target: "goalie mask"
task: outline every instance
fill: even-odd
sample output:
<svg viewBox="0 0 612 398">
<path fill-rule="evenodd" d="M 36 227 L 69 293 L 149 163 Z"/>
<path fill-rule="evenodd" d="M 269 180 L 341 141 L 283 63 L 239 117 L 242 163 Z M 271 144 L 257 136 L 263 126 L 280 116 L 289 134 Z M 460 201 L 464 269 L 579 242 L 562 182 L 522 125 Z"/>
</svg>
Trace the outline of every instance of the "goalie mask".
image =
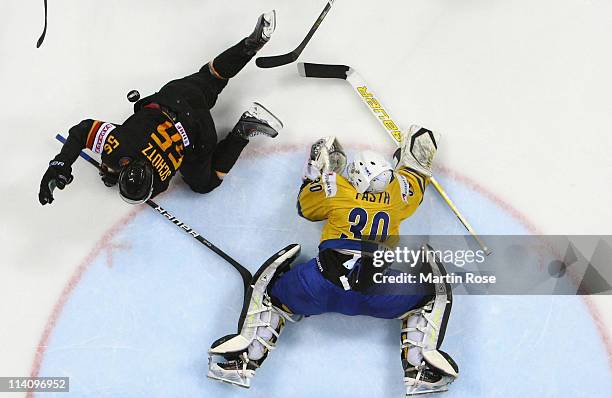
<svg viewBox="0 0 612 398">
<path fill-rule="evenodd" d="M 385 191 L 393 177 L 393 168 L 390 163 L 381 155 L 372 151 L 364 151 L 358 153 L 353 161 L 349 165 L 347 171 L 349 181 L 359 193 L 370 192 L 376 193 Z"/>
<path fill-rule="evenodd" d="M 153 171 L 150 165 L 145 160 L 138 160 L 129 163 L 129 164 L 122 168 L 118 179 L 119 191 L 121 198 L 128 203 L 133 204 L 140 204 L 145 202 L 152 197 L 153 189 Z"/>
</svg>

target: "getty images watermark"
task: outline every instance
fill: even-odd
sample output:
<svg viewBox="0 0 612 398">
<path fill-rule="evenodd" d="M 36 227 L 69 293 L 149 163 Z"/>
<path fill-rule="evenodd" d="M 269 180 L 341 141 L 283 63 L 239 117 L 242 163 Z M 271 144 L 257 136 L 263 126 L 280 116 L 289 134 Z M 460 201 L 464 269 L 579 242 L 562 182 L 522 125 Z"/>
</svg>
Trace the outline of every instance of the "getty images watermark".
<svg viewBox="0 0 612 398">
<path fill-rule="evenodd" d="M 390 264 L 408 267 L 413 269 L 431 261 L 444 264 L 453 264 L 458 267 L 463 267 L 468 264 L 483 264 L 487 258 L 484 250 L 471 250 L 467 249 L 451 250 L 438 250 L 425 246 L 418 249 L 410 249 L 406 247 L 396 247 L 395 249 L 377 250 L 373 253 L 373 266 L 382 270 L 373 275 L 373 282 L 377 284 L 417 284 L 443 283 L 458 284 L 494 284 L 497 280 L 496 275 L 483 275 L 473 272 L 466 272 L 461 274 L 449 273 L 445 275 L 435 275 L 431 272 L 413 272 L 385 273 L 383 269 Z"/>
<path fill-rule="evenodd" d="M 420 235 L 387 237 L 385 241 L 387 248 L 373 247 L 371 243 L 364 242 L 362 248 L 362 263 L 356 273 L 354 269 L 347 275 L 349 279 L 357 279 L 361 284 L 378 286 L 377 291 L 383 294 L 413 294 L 419 286 L 440 283 L 449 283 L 455 295 L 612 295 L 612 236 L 593 235 L 589 236 L 529 235 L 490 235 L 481 237 L 494 254 L 487 256 L 469 236 Z M 445 271 L 441 276 L 431 272 L 431 261 L 442 265 Z"/>
</svg>

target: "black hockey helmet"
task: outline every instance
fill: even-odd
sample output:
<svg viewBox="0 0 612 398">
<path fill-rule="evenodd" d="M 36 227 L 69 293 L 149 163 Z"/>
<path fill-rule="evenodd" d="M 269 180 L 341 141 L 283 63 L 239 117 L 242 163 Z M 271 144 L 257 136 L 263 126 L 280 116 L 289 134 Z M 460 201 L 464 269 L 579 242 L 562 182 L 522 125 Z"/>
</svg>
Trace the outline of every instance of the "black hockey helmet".
<svg viewBox="0 0 612 398">
<path fill-rule="evenodd" d="M 121 169 L 118 180 L 119 192 L 122 199 L 128 203 L 133 204 L 140 204 L 146 202 L 152 196 L 153 190 L 153 171 L 151 165 L 144 160 L 137 160 L 132 161 Z"/>
</svg>

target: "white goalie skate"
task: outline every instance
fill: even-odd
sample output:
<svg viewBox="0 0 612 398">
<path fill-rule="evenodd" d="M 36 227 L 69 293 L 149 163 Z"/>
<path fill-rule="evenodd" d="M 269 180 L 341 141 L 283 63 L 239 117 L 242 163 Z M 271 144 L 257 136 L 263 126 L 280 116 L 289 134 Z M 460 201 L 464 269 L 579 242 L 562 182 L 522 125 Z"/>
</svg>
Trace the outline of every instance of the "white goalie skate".
<svg viewBox="0 0 612 398">
<path fill-rule="evenodd" d="M 248 306 L 244 307 L 239 321 L 240 333 L 226 336 L 214 342 L 209 350 L 209 367 L 207 376 L 213 379 L 248 388 L 257 368 L 261 365 L 271 350 L 275 349 L 277 341 L 287 321 L 295 322 L 291 314 L 273 305 L 267 291 L 268 286 L 278 272 L 287 268 L 300 252 L 300 245 L 290 245 L 273 256 L 263 265 L 253 278 L 253 282 L 248 293 Z M 219 362 L 215 361 L 219 356 L 223 359 Z"/>
</svg>

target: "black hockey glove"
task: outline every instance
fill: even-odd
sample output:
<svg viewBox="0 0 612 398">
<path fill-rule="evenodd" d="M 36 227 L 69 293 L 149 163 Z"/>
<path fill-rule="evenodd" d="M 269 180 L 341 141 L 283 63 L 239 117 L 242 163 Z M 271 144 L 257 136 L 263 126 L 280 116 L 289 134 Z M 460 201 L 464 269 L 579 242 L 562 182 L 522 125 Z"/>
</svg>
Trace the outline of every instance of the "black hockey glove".
<svg viewBox="0 0 612 398">
<path fill-rule="evenodd" d="M 65 186 L 71 183 L 73 179 L 71 166 L 60 160 L 52 160 L 40 183 L 39 202 L 43 205 L 52 203 L 54 199 L 53 196 L 53 191 L 56 187 L 61 190 L 65 188 Z"/>
<path fill-rule="evenodd" d="M 102 165 L 99 174 L 100 175 L 103 182 L 107 187 L 112 187 L 116 185 L 118 181 L 119 175 L 119 173 L 115 173 L 111 171 L 104 165 Z"/>
</svg>

